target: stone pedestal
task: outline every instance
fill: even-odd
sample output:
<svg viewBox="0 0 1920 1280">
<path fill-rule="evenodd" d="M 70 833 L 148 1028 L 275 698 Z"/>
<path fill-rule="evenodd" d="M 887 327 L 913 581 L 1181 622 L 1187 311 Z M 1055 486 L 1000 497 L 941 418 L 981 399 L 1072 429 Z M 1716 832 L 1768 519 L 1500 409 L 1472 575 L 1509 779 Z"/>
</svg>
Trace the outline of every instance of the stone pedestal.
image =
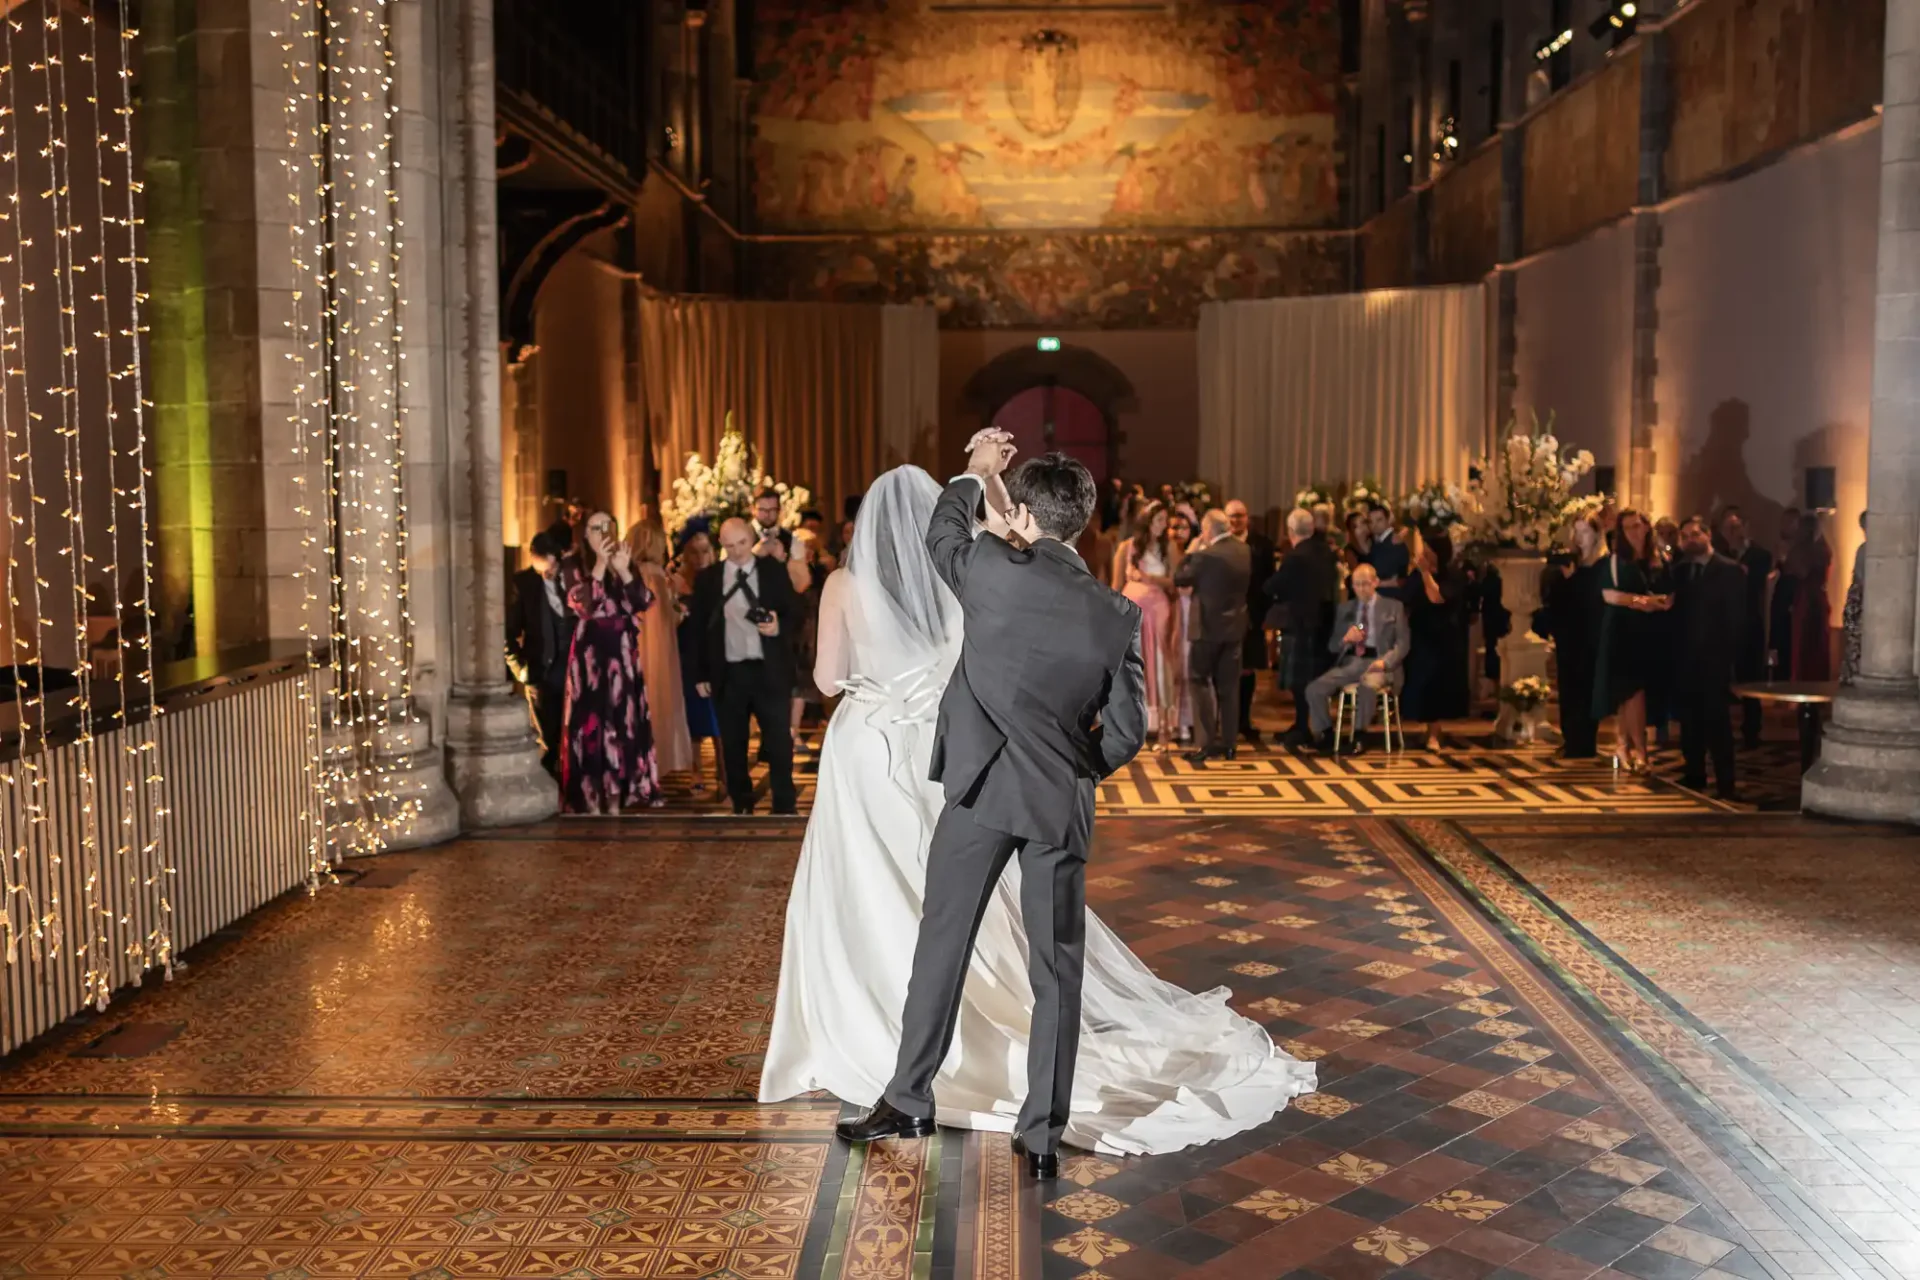
<svg viewBox="0 0 1920 1280">
<path fill-rule="evenodd" d="M 1888 0 L 1885 47 L 1885 107 L 1881 130 L 1882 159 L 1868 483 L 1868 520 L 1860 675 L 1838 701 L 1820 760 L 1803 780 L 1802 803 L 1810 811 L 1849 818 L 1920 821 L 1920 683 L 1916 682 L 1916 586 L 1920 568 L 1920 77 L 1913 72 L 1920 57 L 1920 0 Z"/>
<path fill-rule="evenodd" d="M 444 775 L 441 754 L 432 742 L 429 726 L 422 720 L 410 717 L 394 720 L 376 735 L 373 757 L 378 776 L 383 777 L 392 806 L 405 806 L 406 816 L 390 822 L 385 838 L 388 852 L 424 847 L 452 839 L 461 830 L 461 811 Z M 396 715 L 406 715 L 405 708 L 396 710 Z"/>
</svg>

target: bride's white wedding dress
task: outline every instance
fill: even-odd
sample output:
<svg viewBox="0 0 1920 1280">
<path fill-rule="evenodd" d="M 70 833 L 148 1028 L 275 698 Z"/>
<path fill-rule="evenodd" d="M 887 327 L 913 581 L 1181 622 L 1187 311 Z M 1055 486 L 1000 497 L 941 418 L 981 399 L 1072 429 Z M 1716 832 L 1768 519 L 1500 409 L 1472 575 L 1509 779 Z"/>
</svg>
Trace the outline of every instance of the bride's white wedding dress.
<svg viewBox="0 0 1920 1280">
<path fill-rule="evenodd" d="M 927 850 L 944 798 L 927 774 L 938 700 L 960 645 L 959 606 L 932 570 L 920 540 L 939 488 L 924 471 L 909 467 L 886 473 L 863 500 L 848 566 L 829 577 L 822 598 L 816 675 L 821 688 L 846 690 L 826 733 L 813 806 L 789 903 L 780 982 L 759 1097 L 769 1103 L 821 1088 L 859 1106 L 877 1101 L 893 1073 L 920 916 Z M 1291 1097 L 1314 1089 L 1316 1069 L 1277 1050 L 1262 1027 L 1230 1010 L 1225 987 L 1197 996 L 1159 980 L 1089 910 L 1080 1048 L 1066 1144 L 1116 1154 L 1163 1153 L 1228 1137 L 1269 1120 Z M 1031 1002 L 1016 864 L 1010 865 L 982 920 L 951 1053 L 934 1085 L 940 1123 L 1010 1132 L 1026 1089 L 1025 1059 Z"/>
</svg>

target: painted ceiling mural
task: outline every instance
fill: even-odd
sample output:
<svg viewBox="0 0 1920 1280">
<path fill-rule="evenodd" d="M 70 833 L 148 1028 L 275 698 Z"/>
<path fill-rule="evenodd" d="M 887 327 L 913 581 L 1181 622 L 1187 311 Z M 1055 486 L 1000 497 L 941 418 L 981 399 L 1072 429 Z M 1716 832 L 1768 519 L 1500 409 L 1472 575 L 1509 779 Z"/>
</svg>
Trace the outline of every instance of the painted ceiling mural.
<svg viewBox="0 0 1920 1280">
<path fill-rule="evenodd" d="M 765 0 L 757 8 L 754 186 L 759 229 L 794 232 L 1016 232 L 1328 227 L 1339 217 L 1336 117 L 1339 29 L 1336 0 L 1081 7 L 1073 3 L 976 5 L 936 0 Z"/>
</svg>

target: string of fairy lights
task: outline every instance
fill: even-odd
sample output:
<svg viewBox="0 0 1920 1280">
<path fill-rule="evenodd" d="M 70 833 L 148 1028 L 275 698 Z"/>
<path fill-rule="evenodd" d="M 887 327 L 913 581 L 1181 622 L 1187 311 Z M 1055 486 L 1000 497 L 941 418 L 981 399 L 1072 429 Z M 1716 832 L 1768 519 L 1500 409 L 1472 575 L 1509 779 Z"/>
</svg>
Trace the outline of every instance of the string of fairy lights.
<svg viewBox="0 0 1920 1280">
<path fill-rule="evenodd" d="M 83 965 L 86 1000 L 103 1008 L 118 978 L 158 965 L 171 975 L 174 862 L 161 832 L 166 814 L 159 740 L 150 718 L 136 725 L 129 713 L 151 705 L 154 681 L 146 390 L 143 363 L 139 192 L 132 151 L 132 40 L 125 0 L 119 4 L 117 30 L 103 35 L 94 14 L 36 0 L 0 19 L 0 316 L 0 434 L 5 441 L 8 657 L 16 695 L 13 767 L 2 770 L 5 841 L 0 918 L 7 962 L 57 959 L 68 947 Z M 107 671 L 96 671 L 93 619 L 106 619 L 119 640 Z M 56 702 L 71 707 L 76 739 L 49 752 Z M 89 515 L 89 468 L 105 466 L 105 511 Z M 71 644 L 73 688 L 54 690 L 46 676 Z M 118 722 L 115 734 L 96 736 L 96 720 Z M 122 552 L 138 556 L 127 582 Z M 61 478 L 48 482 L 56 457 Z"/>
<path fill-rule="evenodd" d="M 290 413 L 302 538 L 303 632 L 311 642 L 325 634 L 329 656 L 324 687 L 307 695 L 310 882 L 318 885 L 347 854 L 378 851 L 413 815 L 413 804 L 396 790 L 395 735 L 410 707 L 412 622 L 408 597 L 403 439 L 405 390 L 392 32 L 387 0 L 284 0 L 281 44 L 287 81 L 284 114 L 289 222 L 294 388 Z"/>
</svg>

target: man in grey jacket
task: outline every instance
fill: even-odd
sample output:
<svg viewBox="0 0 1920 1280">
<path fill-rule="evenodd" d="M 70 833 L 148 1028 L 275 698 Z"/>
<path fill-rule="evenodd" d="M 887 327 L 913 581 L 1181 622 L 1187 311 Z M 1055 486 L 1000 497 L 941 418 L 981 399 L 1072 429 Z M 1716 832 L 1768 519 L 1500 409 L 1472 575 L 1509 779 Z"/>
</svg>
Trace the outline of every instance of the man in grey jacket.
<svg viewBox="0 0 1920 1280">
<path fill-rule="evenodd" d="M 1197 747 L 1187 758 L 1198 768 L 1209 758 L 1234 759 L 1239 728 L 1242 649 L 1249 627 L 1248 597 L 1254 555 L 1247 543 L 1233 537 L 1226 512 L 1215 509 L 1203 517 L 1201 533 L 1175 573 L 1175 586 L 1193 589 L 1194 606 L 1188 663 L 1196 725 Z"/>
<path fill-rule="evenodd" d="M 942 698 L 930 767 L 947 798 L 928 851 L 924 910 L 908 988 L 895 1076 L 869 1116 L 837 1126 L 838 1135 L 851 1142 L 930 1135 L 935 1125 L 934 1079 L 950 1048 L 974 942 L 986 906 L 1011 858 L 1018 857 L 1034 1004 L 1027 1051 L 1028 1095 L 1016 1123 L 1015 1144 L 1035 1177 L 1057 1177 L 1059 1142 L 1068 1123 L 1080 1031 L 1085 929 L 1085 875 L 1098 783 L 1134 758 L 1146 735 L 1140 609 L 1092 575 L 1073 547 L 1095 510 L 1097 488 L 1084 466 L 1059 452 L 1027 460 L 1006 481 L 1014 508 L 1006 521 L 1018 543 L 974 528 L 989 486 L 1013 453 L 1007 433 L 991 429 L 975 436 L 967 473 L 952 480 L 934 508 L 925 542 L 935 569 L 960 602 L 965 623 L 961 654 Z"/>
<path fill-rule="evenodd" d="M 1410 647 L 1410 637 L 1403 605 L 1378 593 L 1378 575 L 1372 566 L 1363 564 L 1354 569 L 1349 580 L 1354 597 L 1339 607 L 1328 650 L 1336 656 L 1334 666 L 1308 684 L 1306 691 L 1313 733 L 1322 751 L 1334 750 L 1329 700 L 1346 685 L 1357 685 L 1357 709 L 1351 749 L 1355 755 L 1365 750 L 1359 732 L 1372 722 L 1381 688 L 1398 689 L 1403 679 L 1402 668 Z"/>
</svg>

